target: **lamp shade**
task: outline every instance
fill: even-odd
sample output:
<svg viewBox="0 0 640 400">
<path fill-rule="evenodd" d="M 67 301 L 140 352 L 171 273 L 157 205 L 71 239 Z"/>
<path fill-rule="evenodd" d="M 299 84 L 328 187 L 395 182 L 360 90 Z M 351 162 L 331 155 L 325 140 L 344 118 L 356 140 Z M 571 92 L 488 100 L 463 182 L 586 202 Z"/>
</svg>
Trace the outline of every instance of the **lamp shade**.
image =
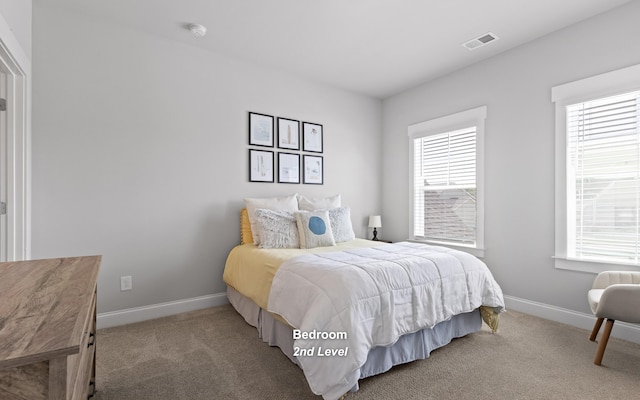
<svg viewBox="0 0 640 400">
<path fill-rule="evenodd" d="M 381 216 L 379 215 L 373 215 L 369 217 L 369 222 L 368 226 L 372 228 L 379 228 L 382 226 L 381 223 Z"/>
</svg>

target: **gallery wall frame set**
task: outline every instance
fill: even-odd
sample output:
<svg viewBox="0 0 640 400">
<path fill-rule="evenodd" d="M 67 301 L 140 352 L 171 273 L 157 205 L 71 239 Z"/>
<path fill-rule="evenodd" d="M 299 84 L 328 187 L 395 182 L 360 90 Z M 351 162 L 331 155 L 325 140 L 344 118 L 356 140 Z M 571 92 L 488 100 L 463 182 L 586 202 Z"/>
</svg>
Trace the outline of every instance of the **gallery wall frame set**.
<svg viewBox="0 0 640 400">
<path fill-rule="evenodd" d="M 301 122 L 297 120 L 253 112 L 249 112 L 248 124 L 249 138 L 248 142 L 250 146 L 267 147 L 297 151 L 301 151 L 315 153 L 323 153 L 323 126 L 317 123 Z M 323 184 L 323 157 L 318 155 L 310 155 L 302 154 L 281 151 L 275 152 L 270 150 L 249 148 L 249 182 L 275 182 L 275 154 L 277 154 L 278 164 L 277 171 L 278 177 L 276 182 L 297 184 L 301 183 L 310 184 Z"/>
</svg>

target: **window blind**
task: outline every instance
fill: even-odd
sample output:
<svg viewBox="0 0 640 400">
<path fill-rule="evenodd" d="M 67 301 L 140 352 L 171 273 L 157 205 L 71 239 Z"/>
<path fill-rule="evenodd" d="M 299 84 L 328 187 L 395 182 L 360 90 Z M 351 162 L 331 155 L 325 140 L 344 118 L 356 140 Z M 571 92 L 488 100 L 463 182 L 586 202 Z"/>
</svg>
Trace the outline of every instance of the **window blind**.
<svg viewBox="0 0 640 400">
<path fill-rule="evenodd" d="M 640 101 L 640 91 L 629 93 L 567 106 L 567 242 L 568 257 L 587 259 L 639 264 L 640 250 Z"/>
<path fill-rule="evenodd" d="M 414 139 L 413 147 L 414 151 L 414 236 L 419 239 L 448 242 L 470 245 L 476 245 L 477 198 L 476 175 L 476 126 L 455 131 L 431 135 Z"/>
</svg>

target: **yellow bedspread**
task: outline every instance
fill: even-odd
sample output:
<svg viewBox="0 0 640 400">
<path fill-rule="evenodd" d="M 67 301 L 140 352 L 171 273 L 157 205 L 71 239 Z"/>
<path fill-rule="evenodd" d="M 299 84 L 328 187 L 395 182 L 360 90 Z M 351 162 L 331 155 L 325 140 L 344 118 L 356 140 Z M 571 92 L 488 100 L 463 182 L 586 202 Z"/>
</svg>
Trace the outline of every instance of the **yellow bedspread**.
<svg viewBox="0 0 640 400">
<path fill-rule="evenodd" d="M 373 247 L 385 244 L 384 242 L 379 242 L 362 239 L 356 239 L 339 243 L 335 246 L 306 249 L 262 249 L 252 244 L 244 244 L 233 247 L 227 259 L 223 276 L 224 282 L 246 297 L 250 299 L 263 309 L 267 309 L 269 295 L 273 278 L 280 265 L 287 259 L 297 256 L 311 253 L 332 252 L 365 247 Z"/>
</svg>

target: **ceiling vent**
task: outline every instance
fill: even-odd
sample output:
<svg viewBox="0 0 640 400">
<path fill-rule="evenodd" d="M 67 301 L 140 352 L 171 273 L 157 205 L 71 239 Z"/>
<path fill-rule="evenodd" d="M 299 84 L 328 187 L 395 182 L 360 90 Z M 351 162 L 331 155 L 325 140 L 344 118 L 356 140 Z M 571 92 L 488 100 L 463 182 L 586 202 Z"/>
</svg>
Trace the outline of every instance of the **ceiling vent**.
<svg viewBox="0 0 640 400">
<path fill-rule="evenodd" d="M 466 48 L 470 50 L 473 50 L 483 46 L 494 41 L 498 39 L 496 35 L 490 32 L 482 35 L 478 37 L 461 44 Z"/>
</svg>

